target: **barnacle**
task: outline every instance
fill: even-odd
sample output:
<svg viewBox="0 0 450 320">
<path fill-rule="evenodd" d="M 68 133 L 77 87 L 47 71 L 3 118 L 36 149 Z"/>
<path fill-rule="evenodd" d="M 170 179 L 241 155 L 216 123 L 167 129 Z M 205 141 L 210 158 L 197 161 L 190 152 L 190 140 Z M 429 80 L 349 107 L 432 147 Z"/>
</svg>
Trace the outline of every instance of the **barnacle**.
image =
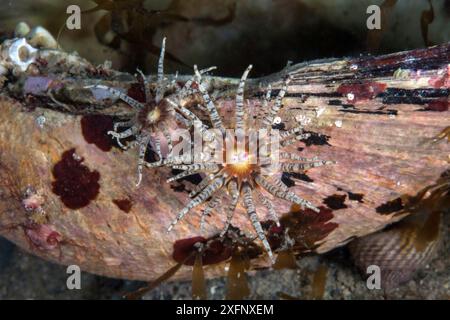
<svg viewBox="0 0 450 320">
<path fill-rule="evenodd" d="M 267 108 L 272 98 L 271 88 L 265 94 L 263 105 L 267 111 L 261 119 L 264 136 L 260 141 L 255 141 L 255 131 L 251 125 L 247 125 L 244 103 L 244 88 L 247 77 L 252 67 L 251 64 L 244 72 L 238 85 L 235 101 L 235 117 L 234 134 L 230 133 L 233 129 L 226 129 L 216 107 L 207 90 L 201 80 L 202 75 L 194 65 L 195 79 L 198 86 L 198 90 L 201 94 L 214 132 L 214 140 L 210 135 L 205 138 L 206 144 L 200 153 L 195 150 L 193 160 L 189 154 L 180 156 L 170 156 L 160 164 L 183 171 L 168 179 L 168 183 L 191 175 L 201 173 L 206 175 L 190 194 L 193 199 L 178 213 L 175 219 L 168 228 L 168 232 L 192 209 L 200 205 L 205 204 L 202 214 L 202 220 L 219 204 L 224 193 L 220 191 L 225 189 L 232 200 L 226 209 L 226 225 L 222 232 L 222 236 L 227 232 L 238 204 L 241 199 L 244 207 L 258 237 L 273 261 L 273 255 L 270 246 L 256 212 L 256 201 L 260 202 L 267 210 L 278 225 L 278 219 L 274 206 L 266 194 L 283 199 L 318 212 L 320 211 L 313 204 L 290 191 L 275 175 L 278 172 L 302 173 L 309 169 L 333 163 L 329 161 L 324 161 L 317 158 L 305 158 L 287 152 L 279 151 L 278 145 L 283 148 L 296 141 L 307 138 L 309 134 L 303 132 L 303 126 L 301 122 L 293 128 L 280 133 L 272 127 L 282 106 L 282 100 L 286 92 L 291 78 L 287 77 L 271 108 Z M 217 151 L 221 159 L 211 158 L 211 151 Z M 223 148 L 223 139 L 225 143 Z"/>
<path fill-rule="evenodd" d="M 145 103 L 140 102 L 117 89 L 102 85 L 87 86 L 90 88 L 102 89 L 108 91 L 111 95 L 116 97 L 127 103 L 136 111 L 134 117 L 126 121 L 120 122 L 116 122 L 113 127 L 113 131 L 107 132 L 116 139 L 119 146 L 125 150 L 129 148 L 138 146 L 139 151 L 138 170 L 138 176 L 137 187 L 141 183 L 145 156 L 148 146 L 150 145 L 160 159 L 152 165 L 160 165 L 163 159 L 163 154 L 161 150 L 161 142 L 158 133 L 162 133 L 167 144 L 168 154 L 172 152 L 173 144 L 170 133 L 168 121 L 174 118 L 188 127 L 193 126 L 194 122 L 198 123 L 198 118 L 181 104 L 183 96 L 193 93 L 191 87 L 194 80 L 187 81 L 183 87 L 178 87 L 175 93 L 166 97 L 166 91 L 171 86 L 176 86 L 175 81 L 170 82 L 165 78 L 163 65 L 164 61 L 166 37 L 164 38 L 162 44 L 158 65 L 157 83 L 154 96 L 151 92 L 149 81 L 139 69 L 138 71 L 144 83 Z M 120 141 L 130 137 L 135 137 L 135 140 L 129 145 L 125 144 Z M 202 70 L 199 73 L 206 73 L 214 68 Z M 127 128 L 123 131 L 119 131 L 119 128 Z"/>
<path fill-rule="evenodd" d="M 25 38 L 14 38 L 16 39 L 6 40 L 0 47 L 0 75 L 4 75 L 7 74 L 8 70 L 13 71 L 13 73 L 21 73 L 26 71 L 30 65 L 36 61 L 37 49 L 30 45 Z"/>
</svg>

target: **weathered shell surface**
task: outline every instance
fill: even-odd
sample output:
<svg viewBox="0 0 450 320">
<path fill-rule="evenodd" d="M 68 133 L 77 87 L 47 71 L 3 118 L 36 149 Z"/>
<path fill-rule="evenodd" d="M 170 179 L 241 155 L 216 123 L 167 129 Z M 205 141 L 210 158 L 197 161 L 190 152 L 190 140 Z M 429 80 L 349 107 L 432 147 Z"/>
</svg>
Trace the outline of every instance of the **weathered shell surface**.
<svg viewBox="0 0 450 320">
<path fill-rule="evenodd" d="M 111 129 L 113 119 L 97 113 L 125 115 L 130 110 L 120 103 L 95 110 L 88 107 L 85 86 L 89 79 L 81 79 L 77 82 L 59 78 L 56 72 L 50 82 L 52 86 L 71 88 L 56 92 L 56 96 L 75 108 L 74 113 L 91 113 L 96 110 L 97 115 L 80 116 L 51 110 L 46 92 L 34 92 L 34 110 L 24 109 L 20 88 L 11 88 L 21 101 L 12 100 L 5 89 L 0 104 L 0 233 L 26 249 L 42 257 L 65 264 L 79 264 L 84 270 L 115 277 L 150 280 L 161 274 L 173 264 L 172 255 L 174 241 L 189 238 L 199 234 L 199 215 L 191 214 L 170 233 L 165 232 L 175 214 L 189 200 L 185 191 L 193 186 L 188 182 L 171 185 L 164 182 L 170 174 L 167 169 L 147 170 L 140 188 L 135 188 L 135 153 L 118 151 L 105 141 L 105 132 Z M 280 121 L 288 128 L 303 114 L 312 119 L 307 129 L 313 134 L 313 138 L 292 147 L 291 151 L 306 157 L 313 156 L 338 161 L 335 166 L 315 169 L 300 177 L 286 177 L 286 181 L 293 191 L 325 209 L 323 214 L 294 216 L 299 250 L 324 252 L 346 243 L 351 239 L 372 233 L 401 218 L 397 212 L 405 206 L 404 200 L 428 185 L 434 184 L 448 167 L 450 147 L 447 142 L 427 143 L 450 125 L 448 65 L 450 45 L 383 57 L 315 62 L 293 66 L 279 74 L 252 82 L 246 97 L 251 113 L 257 115 L 261 107 L 260 93 L 269 82 L 276 89 L 287 71 L 295 77 L 289 89 Z M 217 103 L 223 118 L 231 118 L 234 103 L 220 85 L 224 80 L 211 81 L 211 90 L 217 90 Z M 82 59 L 75 69 L 77 58 L 72 56 L 66 69 L 72 74 L 92 75 L 96 69 Z M 31 186 L 44 201 L 32 210 L 24 206 L 24 193 Z M 54 53 L 40 51 L 40 57 L 50 57 L 47 67 L 40 65 L 44 83 L 51 67 L 58 71 L 66 67 L 51 62 L 58 60 Z M 212 235 L 222 229 L 224 217 L 214 214 L 209 219 L 207 232 Z M 241 207 L 232 224 L 250 233 L 252 229 Z M 288 202 L 274 200 L 279 213 L 288 213 L 290 209 Z M 208 267 L 209 274 L 223 275 L 223 266 L 217 265 Z M 398 78 L 393 74 L 400 68 L 410 70 L 407 78 Z M 184 268 L 176 276 L 184 279 L 190 275 L 190 268 Z M 254 262 L 254 266 L 267 266 L 269 261 L 261 259 Z M 36 119 L 45 116 L 44 126 L 37 125 Z M 39 224 L 30 224 L 30 215 Z M 369 83 L 362 81 L 363 77 L 371 79 Z M 235 90 L 235 86 L 228 86 L 227 90 Z"/>
</svg>

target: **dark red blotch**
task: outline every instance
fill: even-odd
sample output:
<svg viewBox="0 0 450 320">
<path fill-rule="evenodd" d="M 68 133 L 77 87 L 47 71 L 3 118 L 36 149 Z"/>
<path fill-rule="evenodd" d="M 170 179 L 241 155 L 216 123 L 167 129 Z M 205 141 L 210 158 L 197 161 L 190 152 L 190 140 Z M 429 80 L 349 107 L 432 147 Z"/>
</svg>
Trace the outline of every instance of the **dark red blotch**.
<svg viewBox="0 0 450 320">
<path fill-rule="evenodd" d="M 86 166 L 82 164 L 85 158 L 75 159 L 75 149 L 70 149 L 62 154 L 61 160 L 53 167 L 52 172 L 55 179 L 52 183 L 52 191 L 57 195 L 58 195 L 65 206 L 71 209 L 78 209 L 86 206 L 97 197 L 100 187 L 99 183 L 100 175 L 96 170 L 92 171 Z"/>
<path fill-rule="evenodd" d="M 101 150 L 106 152 L 111 150 L 113 145 L 111 136 L 107 135 L 108 131 L 113 131 L 113 121 L 112 117 L 103 115 L 86 115 L 81 120 L 81 125 L 82 133 L 84 138 L 87 143 L 94 144 Z"/>
<path fill-rule="evenodd" d="M 285 231 L 285 227 L 283 225 L 277 226 L 274 220 L 266 220 L 261 223 L 262 226 L 265 231 L 266 229 L 267 239 L 272 249 L 273 250 L 274 250 L 278 248 L 282 245 L 284 238 Z"/>
<path fill-rule="evenodd" d="M 390 214 L 400 210 L 404 209 L 404 205 L 402 199 L 400 198 L 396 198 L 396 199 L 389 201 L 381 205 L 376 208 L 376 212 L 382 214 Z"/>
<path fill-rule="evenodd" d="M 359 201 L 357 202 L 363 203 L 364 194 L 358 193 L 353 193 L 349 191 L 348 193 L 347 191 L 350 200 Z"/>
<path fill-rule="evenodd" d="M 336 210 L 348 208 L 347 207 L 346 203 L 345 205 L 346 195 L 341 195 L 335 194 L 330 196 L 329 196 L 324 199 L 323 198 L 323 203 L 327 205 L 330 209 Z"/>
<path fill-rule="evenodd" d="M 144 88 L 144 84 L 140 82 L 139 83 L 135 83 L 131 85 L 127 92 L 127 95 L 132 98 L 142 103 L 145 103 L 146 101 L 145 93 Z"/>
<path fill-rule="evenodd" d="M 338 87 L 337 92 L 345 96 L 350 93 L 354 95 L 354 99 L 350 101 L 354 102 L 364 100 L 373 99 L 379 94 L 385 91 L 387 86 L 386 84 L 375 82 L 369 82 L 365 83 L 347 84 L 342 84 Z"/>
<path fill-rule="evenodd" d="M 113 202 L 119 209 L 127 213 L 129 213 L 131 209 L 133 204 L 132 203 L 130 199 L 114 199 Z"/>
<path fill-rule="evenodd" d="M 202 257 L 202 261 L 203 265 L 217 264 L 228 259 L 231 255 L 231 249 L 227 247 L 219 240 L 211 240 L 209 241 L 203 237 L 198 236 L 190 238 L 178 240 L 174 243 L 173 248 L 173 252 L 172 256 L 174 260 L 180 263 L 184 262 L 185 265 L 193 265 L 195 261 L 195 254 L 193 253 L 197 251 L 196 243 L 201 243 L 206 246 L 203 251 Z"/>
<path fill-rule="evenodd" d="M 283 243 L 284 231 L 288 229 L 289 237 L 295 241 L 293 249 L 297 252 L 308 252 L 312 250 L 331 232 L 338 227 L 338 224 L 330 221 L 334 216 L 331 209 L 323 207 L 319 207 L 320 212 L 318 213 L 310 209 L 299 209 L 293 207 L 289 213 L 285 215 L 280 219 L 281 229 L 273 224 L 269 229 L 268 239 L 273 249 L 277 248 Z"/>
<path fill-rule="evenodd" d="M 450 110 L 449 109 L 449 102 L 447 98 L 443 98 L 445 99 L 440 99 L 434 100 L 428 103 L 428 104 L 425 108 L 425 110 L 430 111 L 442 112 Z"/>
</svg>

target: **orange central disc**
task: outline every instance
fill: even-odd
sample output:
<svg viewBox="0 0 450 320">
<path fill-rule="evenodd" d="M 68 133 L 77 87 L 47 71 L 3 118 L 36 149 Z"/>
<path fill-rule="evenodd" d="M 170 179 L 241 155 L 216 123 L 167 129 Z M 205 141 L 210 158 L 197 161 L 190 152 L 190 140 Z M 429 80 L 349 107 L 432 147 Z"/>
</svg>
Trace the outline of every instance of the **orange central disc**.
<svg viewBox="0 0 450 320">
<path fill-rule="evenodd" d="M 228 175 L 233 176 L 241 180 L 245 180 L 257 169 L 257 165 L 252 163 L 249 159 L 247 159 L 240 162 L 233 163 L 227 164 L 225 165 L 224 170 Z"/>
</svg>

